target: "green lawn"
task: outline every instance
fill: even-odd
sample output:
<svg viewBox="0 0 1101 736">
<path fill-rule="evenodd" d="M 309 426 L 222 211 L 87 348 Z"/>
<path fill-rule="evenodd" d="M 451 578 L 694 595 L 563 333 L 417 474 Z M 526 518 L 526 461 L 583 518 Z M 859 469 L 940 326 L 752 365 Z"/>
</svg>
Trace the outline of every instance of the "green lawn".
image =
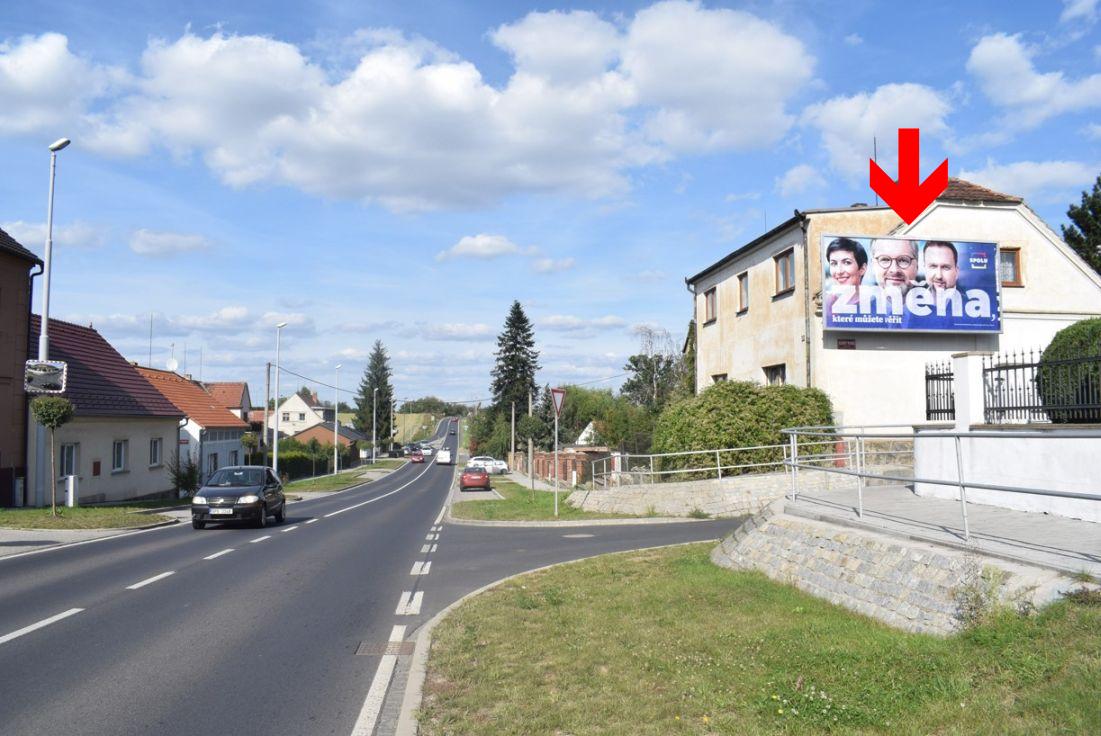
<svg viewBox="0 0 1101 736">
<path fill-rule="evenodd" d="M 945 639 L 902 633 L 755 574 L 715 567 L 707 557 L 714 543 L 599 557 L 518 578 L 463 604 L 435 630 L 420 720 L 422 734 L 642 736 L 737 734 L 1101 734 L 1101 606 L 1062 601 L 1029 620 L 1010 614 L 970 632 Z"/>
<path fill-rule="evenodd" d="M 324 476 L 290 482 L 285 487 L 285 492 L 302 493 L 340 490 L 364 483 L 365 479 L 359 478 L 360 474 L 367 470 L 387 469 L 392 470 L 401 466 L 406 461 L 394 458 L 379 459 L 375 464 L 366 463 L 352 470 L 335 475 Z"/>
<path fill-rule="evenodd" d="M 101 507 L 58 507 L 58 517 L 52 516 L 49 508 L 0 508 L 0 527 L 19 529 L 77 529 L 128 528 L 145 526 L 171 520 L 170 517 L 158 514 L 134 513 L 143 510 L 140 506 L 123 506 Z"/>
<path fill-rule="evenodd" d="M 554 493 L 542 491 L 535 491 L 533 502 L 530 489 L 514 482 L 491 476 L 492 488 L 503 496 L 505 500 L 489 500 L 463 501 L 452 506 L 451 515 L 457 519 L 511 521 L 554 521 Z M 562 490 L 559 494 L 559 520 L 599 519 L 604 518 L 629 518 L 619 515 L 602 514 L 579 510 L 564 503 L 570 490 Z"/>
</svg>

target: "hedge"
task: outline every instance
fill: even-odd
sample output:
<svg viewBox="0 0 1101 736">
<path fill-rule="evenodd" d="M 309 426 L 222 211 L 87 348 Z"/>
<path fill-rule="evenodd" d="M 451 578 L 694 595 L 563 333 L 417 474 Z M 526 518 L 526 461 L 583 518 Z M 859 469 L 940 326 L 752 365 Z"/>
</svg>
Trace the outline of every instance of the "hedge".
<svg viewBox="0 0 1101 736">
<path fill-rule="evenodd" d="M 1053 423 L 1101 423 L 1101 318 L 1092 318 L 1075 323 L 1059 331 L 1042 354 L 1037 377 L 1037 382 L 1045 410 Z M 1069 406 L 1084 407 L 1077 409 L 1061 408 Z"/>
<path fill-rule="evenodd" d="M 654 432 L 653 453 L 664 453 L 775 445 L 789 442 L 780 430 L 786 427 L 832 425 L 832 407 L 828 396 L 821 390 L 788 385 L 766 386 L 749 382 L 720 382 L 709 387 L 696 397 L 678 402 L 666 408 L 658 418 Z M 774 448 L 724 454 L 722 464 L 727 465 L 783 461 L 783 448 Z M 658 466 L 663 470 L 715 467 L 716 456 L 709 454 L 661 458 Z M 753 468 L 723 470 L 724 475 L 755 472 Z M 756 472 L 771 472 L 776 468 L 764 468 Z"/>
</svg>

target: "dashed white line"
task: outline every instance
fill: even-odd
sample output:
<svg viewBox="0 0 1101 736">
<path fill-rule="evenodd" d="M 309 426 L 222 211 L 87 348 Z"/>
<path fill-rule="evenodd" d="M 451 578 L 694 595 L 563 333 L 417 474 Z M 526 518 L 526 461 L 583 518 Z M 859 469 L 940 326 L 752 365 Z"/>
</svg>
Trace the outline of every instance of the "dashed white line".
<svg viewBox="0 0 1101 736">
<path fill-rule="evenodd" d="M 292 531 L 298 528 L 298 525 L 292 525 L 294 526 L 287 527 L 281 530 L 281 531 L 285 533 L 286 532 Z"/>
<path fill-rule="evenodd" d="M 306 521 L 305 524 L 309 524 L 314 523 L 319 520 L 315 518 L 314 518 Z"/>
<path fill-rule="evenodd" d="M 441 524 L 446 508 L 446 503 L 441 509 L 434 523 L 437 525 Z"/>
<path fill-rule="evenodd" d="M 0 637 L 0 644 L 2 644 L 66 618 L 81 612 L 86 609 L 80 608 L 73 608 L 58 614 L 50 617 Z"/>
<path fill-rule="evenodd" d="M 403 591 L 394 615 L 419 615 L 423 599 L 424 594 L 422 590 L 415 593 L 408 591 Z"/>
<path fill-rule="evenodd" d="M 431 561 L 416 561 L 413 565 L 410 575 L 417 576 L 430 574 L 429 573 L 431 565 Z"/>
<path fill-rule="evenodd" d="M 429 534 L 425 537 L 426 541 L 432 541 L 440 539 L 438 534 Z"/>
<path fill-rule="evenodd" d="M 352 510 L 383 499 L 396 493 L 411 485 L 421 478 L 433 466 L 429 463 L 422 472 L 408 482 L 389 492 L 363 502 L 326 514 L 324 518 L 328 518 L 347 511 Z"/>
<path fill-rule="evenodd" d="M 229 553 L 236 551 L 232 548 L 228 548 L 203 558 L 205 560 L 212 560 Z"/>
<path fill-rule="evenodd" d="M 250 543 L 257 543 L 271 538 L 271 535 L 266 535 L 250 540 L 249 544 Z"/>
<path fill-rule="evenodd" d="M 431 548 L 429 551 L 430 553 L 434 553 L 437 549 L 438 545 L 436 544 L 432 544 Z"/>
<path fill-rule="evenodd" d="M 428 554 L 430 551 L 431 545 L 427 544 L 426 544 L 422 546 L 421 550 L 421 554 Z"/>
<path fill-rule="evenodd" d="M 176 571 L 168 571 L 151 577 L 139 582 L 126 587 L 127 590 L 136 590 L 152 583 L 160 580 L 172 575 Z"/>
<path fill-rule="evenodd" d="M 352 732 L 352 736 L 370 736 L 374 731 L 383 703 L 387 689 L 395 668 L 397 659 L 396 655 L 382 655 L 378 667 Z M 390 642 L 400 642 L 404 640 L 405 626 L 394 626 L 390 638 Z"/>
</svg>

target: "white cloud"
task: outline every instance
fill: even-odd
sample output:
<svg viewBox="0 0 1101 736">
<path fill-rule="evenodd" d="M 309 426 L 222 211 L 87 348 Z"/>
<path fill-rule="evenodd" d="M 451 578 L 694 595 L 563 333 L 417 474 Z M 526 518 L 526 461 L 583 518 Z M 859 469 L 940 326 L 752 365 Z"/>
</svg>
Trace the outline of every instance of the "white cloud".
<svg viewBox="0 0 1101 736">
<path fill-rule="evenodd" d="M 551 12 L 531 12 L 518 23 L 500 26 L 491 36 L 495 44 L 513 56 L 518 71 L 545 78 L 554 82 L 576 82 L 603 74 L 617 55 L 620 38 L 616 27 L 590 11 Z"/>
<path fill-rule="evenodd" d="M 389 331 L 401 327 L 401 323 L 393 320 L 384 320 L 382 321 L 352 322 L 346 322 L 339 325 L 337 329 L 341 332 L 364 333 L 368 334 L 383 331 Z"/>
<path fill-rule="evenodd" d="M 1084 131 L 1088 137 L 1094 140 L 1101 140 L 1101 124 L 1088 124 Z"/>
<path fill-rule="evenodd" d="M 1097 8 L 1098 0 L 1064 0 L 1064 8 L 1060 16 L 1060 23 L 1081 22 L 1091 25 L 1097 18 Z"/>
<path fill-rule="evenodd" d="M 533 266 L 534 270 L 540 273 L 549 273 L 562 271 L 572 269 L 575 265 L 575 260 L 571 257 L 561 259 L 543 258 L 539 258 L 534 261 Z"/>
<path fill-rule="evenodd" d="M 951 108 L 943 94 L 926 86 L 910 83 L 880 85 L 872 94 L 860 93 L 850 96 L 839 96 L 810 106 L 804 111 L 803 121 L 819 130 L 832 167 L 853 181 L 868 174 L 868 162 L 872 157 L 873 137 L 877 138 L 880 166 L 887 172 L 893 171 L 897 160 L 897 130 L 904 127 L 918 127 L 924 140 L 944 137 L 950 132 L 945 119 Z"/>
<path fill-rule="evenodd" d="M 133 252 L 142 255 L 158 257 L 205 250 L 210 247 L 209 241 L 200 235 L 153 231 L 145 229 L 139 229 L 132 234 L 129 245 Z"/>
<path fill-rule="evenodd" d="M 1093 181 L 1101 167 L 1073 161 L 1024 161 L 1007 164 L 998 164 L 989 160 L 984 168 L 976 170 L 962 170 L 958 176 L 998 191 L 1031 199 L 1065 201 L 1080 189 L 1086 188 Z"/>
<path fill-rule="evenodd" d="M 537 321 L 538 328 L 554 331 L 564 331 L 568 332 L 616 329 L 624 327 L 627 322 L 618 316 L 609 315 L 597 318 L 586 319 L 570 315 L 551 315 Z"/>
<path fill-rule="evenodd" d="M 858 33 L 852 33 L 844 37 L 844 41 L 847 45 L 852 46 L 857 46 L 863 44 L 863 39 Z"/>
<path fill-rule="evenodd" d="M 782 196 L 787 197 L 813 190 L 825 188 L 826 181 L 817 168 L 807 164 L 799 164 L 788 170 L 783 176 L 778 178 L 776 185 Z"/>
<path fill-rule="evenodd" d="M 492 330 L 488 325 L 480 323 L 469 324 L 465 323 L 432 323 L 427 325 L 423 325 L 413 330 L 413 334 L 430 340 L 453 341 L 485 340 L 494 338 L 495 336 Z"/>
<path fill-rule="evenodd" d="M 54 225 L 53 238 L 55 246 L 96 248 L 101 246 L 106 242 L 107 232 L 106 228 L 79 221 L 66 225 Z M 0 227 L 26 248 L 39 252 L 44 246 L 46 235 L 46 223 L 29 223 L 22 221 L 12 221 L 0 223 Z"/>
<path fill-rule="evenodd" d="M 1017 35 L 999 33 L 983 37 L 972 50 L 966 65 L 969 73 L 976 77 L 983 92 L 994 104 L 1007 110 L 1000 123 L 1007 130 L 1027 130 L 1037 126 L 1047 119 L 1068 112 L 1101 107 L 1101 74 L 1096 74 L 1077 80 L 1067 80 L 1062 72 L 1039 73 L 1033 63 L 1034 50 L 1026 46 Z"/>
<path fill-rule="evenodd" d="M 435 260 L 441 261 L 458 258 L 491 259 L 509 255 L 528 254 L 533 252 L 533 248 L 522 248 L 503 235 L 480 234 L 472 236 L 465 236 L 449 249 L 438 253 Z"/>
</svg>

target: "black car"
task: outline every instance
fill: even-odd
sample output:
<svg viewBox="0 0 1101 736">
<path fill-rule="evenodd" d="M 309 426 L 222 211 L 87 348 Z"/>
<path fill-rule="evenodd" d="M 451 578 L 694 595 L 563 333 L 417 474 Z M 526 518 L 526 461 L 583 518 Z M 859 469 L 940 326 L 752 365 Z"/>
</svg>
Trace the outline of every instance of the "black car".
<svg viewBox="0 0 1101 736">
<path fill-rule="evenodd" d="M 270 468 L 262 466 L 234 466 L 220 469 L 214 472 L 192 500 L 192 526 L 196 529 L 204 529 L 206 522 L 248 521 L 257 527 L 266 527 L 269 514 L 274 516 L 277 523 L 284 522 L 286 500 L 282 486 Z"/>
</svg>

